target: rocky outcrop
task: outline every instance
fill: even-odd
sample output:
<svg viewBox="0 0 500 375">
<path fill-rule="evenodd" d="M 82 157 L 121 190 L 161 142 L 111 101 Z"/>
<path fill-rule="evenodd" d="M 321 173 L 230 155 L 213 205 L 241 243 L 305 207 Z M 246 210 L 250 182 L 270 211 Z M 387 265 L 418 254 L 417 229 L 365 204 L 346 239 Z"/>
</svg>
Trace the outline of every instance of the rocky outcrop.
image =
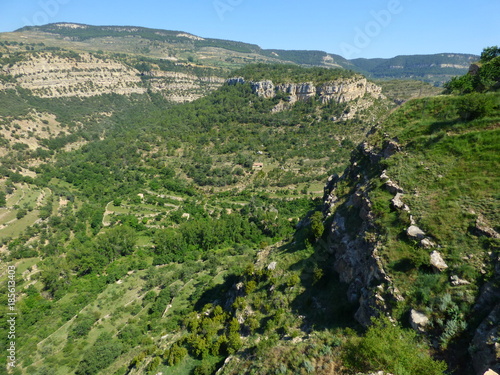
<svg viewBox="0 0 500 375">
<path fill-rule="evenodd" d="M 267 99 L 273 98 L 275 95 L 275 87 L 272 81 L 268 80 L 264 81 L 256 82 L 252 82 L 251 84 L 253 92 L 259 96 L 259 97 L 263 97 Z"/>
<path fill-rule="evenodd" d="M 488 370 L 492 370 L 500 374 L 500 281 L 500 258 L 494 258 L 495 268 L 495 272 L 491 280 L 482 287 L 478 298 L 473 310 L 475 316 L 481 316 L 485 317 L 476 330 L 473 339 L 469 348 L 475 372 L 478 375 L 484 375 Z"/>
<path fill-rule="evenodd" d="M 224 84 L 225 80 L 223 78 L 214 76 L 202 77 L 198 77 L 194 75 L 179 72 L 161 71 L 152 71 L 150 74 L 151 79 L 147 80 L 153 92 L 159 92 L 167 99 L 174 102 L 180 103 L 193 101 L 204 96 L 209 92 L 215 90 Z"/>
<path fill-rule="evenodd" d="M 500 345 L 499 341 L 500 335 L 499 329 L 500 325 L 500 304 L 498 304 L 484 320 L 477 329 L 471 344 L 470 350 L 475 372 L 479 375 L 484 373 L 489 370 L 492 370 L 498 373 L 500 372 Z"/>
<path fill-rule="evenodd" d="M 146 88 L 142 86 L 142 83 L 137 71 L 119 62 L 112 60 L 105 60 L 90 54 L 70 55 L 47 53 L 40 53 L 36 54 L 27 54 L 24 60 L 1 68 L 3 74 L 13 77 L 13 83 L 4 85 L 3 89 L 19 87 L 30 90 L 34 95 L 44 98 L 80 96 L 85 97 L 111 93 L 126 95 L 131 94 L 141 94 L 146 92 Z"/>
<path fill-rule="evenodd" d="M 373 103 L 373 99 L 379 99 L 384 98 L 380 87 L 370 82 L 362 76 L 356 76 L 349 78 L 344 78 L 318 85 L 312 82 L 294 83 L 285 83 L 276 85 L 270 80 L 250 82 L 253 92 L 260 97 L 269 99 L 275 97 L 278 92 L 284 93 L 288 95 L 288 104 L 292 104 L 298 101 L 306 101 L 312 98 L 317 98 L 324 104 L 333 101 L 337 103 L 350 103 L 356 100 L 368 96 L 372 99 L 361 103 L 344 115 L 347 118 L 352 118 L 357 111 L 370 107 Z M 226 83 L 230 85 L 241 84 L 245 83 L 245 79 L 241 77 L 235 77 L 227 80 Z M 282 104 L 274 109 L 274 112 L 288 108 Z"/>
<path fill-rule="evenodd" d="M 419 332 L 425 332 L 426 328 L 430 322 L 429 318 L 423 313 L 412 309 L 410 313 L 410 323 L 413 329 Z"/>
<path fill-rule="evenodd" d="M 478 215 L 474 229 L 474 232 L 479 235 L 482 236 L 499 239 L 500 238 L 500 234 L 493 229 L 482 215 Z"/>
<path fill-rule="evenodd" d="M 337 80 L 332 82 L 323 84 L 317 91 L 320 98 L 323 103 L 334 101 L 340 103 L 349 102 L 362 97 L 367 94 L 375 98 L 382 98 L 382 88 L 366 80 L 368 79 L 357 76 L 353 77 L 353 78 Z"/>
<path fill-rule="evenodd" d="M 445 271 L 448 267 L 441 255 L 438 251 L 433 251 L 430 255 L 430 263 L 433 268 L 438 272 L 442 272 Z"/>
<path fill-rule="evenodd" d="M 457 275 L 453 275 L 450 277 L 450 281 L 453 286 L 459 286 L 466 285 L 470 285 L 470 282 L 466 280 L 462 279 L 460 279 Z"/>
<path fill-rule="evenodd" d="M 298 84 L 292 83 L 277 85 L 275 90 L 285 93 L 289 95 L 288 101 L 292 104 L 298 101 L 306 101 L 316 96 L 317 92 L 316 86 L 311 81 L 306 83 L 300 83 Z"/>
<path fill-rule="evenodd" d="M 195 100 L 220 87 L 224 82 L 223 78 L 215 76 L 200 77 L 180 72 L 164 71 L 157 69 L 141 73 L 137 70 L 121 62 L 108 57 L 86 53 L 79 54 L 64 52 L 55 53 L 47 52 L 25 53 L 22 60 L 12 64 L 0 66 L 0 74 L 7 77 L 7 80 L 0 80 L 0 90 L 13 89 L 20 87 L 31 91 L 33 95 L 45 98 L 68 97 L 88 97 L 111 93 L 123 95 L 144 94 L 149 90 L 162 93 L 165 98 L 174 102 L 185 102 Z M 143 81 L 142 76 L 148 77 Z"/>
<path fill-rule="evenodd" d="M 367 193 L 369 181 L 366 164 L 363 168 L 351 159 L 351 166 L 344 171 L 342 177 L 335 175 L 330 178 L 325 188 L 324 201 L 324 213 L 328 216 L 333 216 L 332 223 L 329 229 L 328 242 L 328 250 L 333 256 L 333 269 L 338 273 L 340 280 L 348 285 L 347 297 L 350 302 L 360 304 L 354 316 L 361 325 L 368 326 L 371 322 L 371 318 L 381 313 L 390 313 L 392 302 L 402 301 L 403 297 L 394 286 L 392 280 L 385 270 L 379 252 L 381 245 L 376 236 L 376 227 L 371 203 Z M 370 164 L 375 165 L 381 160 L 382 156 L 371 149 L 365 143 L 358 147 L 359 153 L 365 156 Z M 337 189 L 340 184 L 348 181 L 356 187 L 345 202 L 341 203 Z"/>
<path fill-rule="evenodd" d="M 425 238 L 425 232 L 424 232 L 418 227 L 414 225 L 413 225 L 409 227 L 406 232 L 408 237 L 409 238 L 413 240 L 421 240 Z"/>
</svg>

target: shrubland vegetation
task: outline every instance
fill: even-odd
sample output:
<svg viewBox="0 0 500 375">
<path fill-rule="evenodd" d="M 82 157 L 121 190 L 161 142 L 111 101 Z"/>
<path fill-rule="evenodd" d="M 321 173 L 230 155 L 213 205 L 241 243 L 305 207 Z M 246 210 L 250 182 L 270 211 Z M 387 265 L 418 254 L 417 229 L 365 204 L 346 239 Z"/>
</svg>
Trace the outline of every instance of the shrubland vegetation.
<svg viewBox="0 0 500 375">
<path fill-rule="evenodd" d="M 500 73 L 500 48 L 496 46 L 486 48 L 482 53 L 478 64 L 472 66 L 469 74 L 457 77 L 455 77 L 444 86 L 448 93 L 456 93 L 463 94 L 477 92 L 486 92 L 499 87 Z M 474 99 L 476 104 L 479 99 Z"/>
<path fill-rule="evenodd" d="M 318 85 L 327 82 L 339 79 L 351 78 L 356 74 L 351 71 L 343 69 L 328 69 L 316 67 L 305 69 L 296 65 L 286 64 L 264 65 L 266 64 L 250 64 L 238 70 L 233 73 L 234 76 L 241 76 L 247 80 L 255 81 L 270 80 L 275 84 L 288 83 L 313 82 Z"/>
<path fill-rule="evenodd" d="M 31 110 L 52 113 L 70 132 L 44 140 L 37 151 L 14 145 L 2 159 L 1 214 L 7 213 L 1 229 L 3 263 L 17 265 L 19 318 L 17 347 L 20 365 L 15 374 L 212 374 L 226 362 L 224 374 L 264 374 L 351 373 L 383 370 L 398 374 L 441 374 L 447 366 L 430 355 L 444 353 L 475 327 L 464 326 L 479 287 L 493 272 L 484 254 L 498 251 L 498 244 L 469 233 L 477 211 L 491 223 L 499 223 L 493 187 L 499 162 L 494 150 L 498 140 L 499 96 L 495 93 L 415 99 L 391 114 L 368 139 L 376 145 L 384 141 L 384 132 L 398 138 L 406 151 L 386 160 L 382 167 L 407 190 L 418 189 L 419 194 L 407 195 L 413 214 L 444 250 L 451 272 L 472 282 L 469 287 L 451 288 L 446 284 L 447 274 L 433 274 L 425 262 L 427 252 L 401 236 L 410 218 L 391 210 L 390 197 L 376 181 L 370 193 L 383 246 L 383 260 L 397 287 L 404 292 L 405 301 L 394 308 L 396 318 L 403 322 L 410 306 L 430 312 L 437 345 L 431 352 L 428 339 L 381 317 L 365 333 L 352 319 L 357 306 L 346 299 L 347 288 L 331 269 L 327 241 L 330 229 L 321 212 L 322 186 L 329 175 L 342 172 L 351 158 L 364 165 L 361 156 L 351 151 L 374 125 L 366 119 L 381 121 L 392 105 L 382 100 L 350 121 L 331 121 L 347 108 L 337 103 L 301 102 L 278 114 L 270 111 L 283 98 L 263 99 L 253 94 L 249 83 L 222 88 L 192 103 L 172 106 L 159 95 L 129 96 L 106 95 L 85 99 L 39 99 L 20 89 L 2 93 L 1 117 L 28 116 Z M 276 82 L 324 81 L 352 77 L 352 72 L 280 65 L 253 65 L 234 73 L 251 80 L 270 79 Z M 156 61 L 138 58 L 136 68 L 146 74 Z M 7 311 L 5 284 L 0 287 L 2 313 Z M 72 151 L 63 148 L 81 139 L 85 144 Z M 471 253 L 476 261 L 464 264 L 462 257 Z M 111 114 L 95 118 L 96 107 Z M 3 338 L 8 327 L 0 324 Z"/>
</svg>

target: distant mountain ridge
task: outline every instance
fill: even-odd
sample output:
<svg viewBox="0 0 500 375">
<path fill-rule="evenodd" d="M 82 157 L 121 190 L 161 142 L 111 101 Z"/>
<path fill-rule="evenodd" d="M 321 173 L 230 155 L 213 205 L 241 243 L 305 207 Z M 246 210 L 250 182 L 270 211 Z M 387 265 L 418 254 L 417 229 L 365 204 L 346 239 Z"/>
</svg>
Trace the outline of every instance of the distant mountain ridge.
<svg viewBox="0 0 500 375">
<path fill-rule="evenodd" d="M 413 79 L 422 80 L 437 85 L 441 85 L 452 77 L 466 73 L 469 65 L 479 59 L 478 55 L 451 53 L 442 53 L 438 54 L 398 56 L 391 58 L 360 58 L 348 60 L 341 56 L 323 51 L 264 49 L 255 44 L 226 40 L 200 37 L 186 32 L 130 26 L 96 26 L 74 23 L 53 23 L 40 26 L 27 26 L 8 34 L 10 36 L 28 34 L 44 39 L 44 43 L 61 43 L 76 42 L 79 48 L 89 50 L 96 49 L 120 52 L 120 47 L 126 48 L 124 52 L 129 52 L 173 60 L 183 60 L 232 69 L 251 63 L 264 62 L 273 62 L 292 63 L 300 65 L 350 69 L 364 74 L 371 78 L 386 79 Z"/>
</svg>

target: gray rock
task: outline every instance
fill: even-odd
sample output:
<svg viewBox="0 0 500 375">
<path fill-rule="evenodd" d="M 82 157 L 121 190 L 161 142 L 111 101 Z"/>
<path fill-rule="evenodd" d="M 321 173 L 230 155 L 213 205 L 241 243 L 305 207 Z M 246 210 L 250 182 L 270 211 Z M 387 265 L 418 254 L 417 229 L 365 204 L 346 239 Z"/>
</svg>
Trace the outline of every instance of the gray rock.
<svg viewBox="0 0 500 375">
<path fill-rule="evenodd" d="M 476 221 L 475 229 L 477 234 L 493 238 L 500 238 L 500 234 L 495 231 L 487 222 L 485 218 L 483 216 L 479 215 Z"/>
<path fill-rule="evenodd" d="M 433 251 L 430 256 L 430 262 L 433 267 L 439 272 L 441 272 L 447 269 L 448 267 L 441 255 L 438 251 Z"/>
<path fill-rule="evenodd" d="M 398 184 L 389 179 L 385 183 L 385 188 L 392 194 L 403 193 L 404 191 Z"/>
<path fill-rule="evenodd" d="M 251 82 L 252 89 L 255 94 L 260 97 L 263 97 L 267 99 L 272 98 L 275 96 L 275 87 L 272 81 L 268 80 L 264 81 L 256 82 Z"/>
<path fill-rule="evenodd" d="M 500 362 L 497 358 L 497 348 L 495 344 L 500 340 L 498 329 L 500 322 L 500 304 L 498 304 L 478 327 L 472 340 L 471 347 L 472 360 L 474 368 L 476 374 L 486 374 L 490 371 L 495 371 L 488 374 L 499 374 L 500 370 Z"/>
<path fill-rule="evenodd" d="M 411 239 L 418 240 L 422 240 L 425 238 L 426 234 L 418 227 L 414 225 L 413 225 L 409 227 L 406 232 L 409 238 Z"/>
<path fill-rule="evenodd" d="M 383 152 L 383 156 L 384 158 L 388 158 L 398 152 L 401 151 L 401 147 L 400 146 L 396 141 L 392 140 L 391 140 L 389 141 L 388 141 L 384 148 Z"/>
<path fill-rule="evenodd" d="M 279 91 L 289 94 L 289 102 L 294 103 L 298 101 L 306 101 L 311 98 L 316 96 L 317 90 L 316 86 L 311 82 L 307 82 L 305 83 L 290 83 L 278 85 L 276 88 L 278 92 Z"/>
<path fill-rule="evenodd" d="M 230 78 L 225 82 L 229 85 L 244 84 L 245 82 L 244 78 L 242 77 L 232 77 L 234 78 Z"/>
<path fill-rule="evenodd" d="M 413 309 L 411 310 L 410 319 L 410 323 L 413 329 L 419 332 L 425 332 L 425 328 L 429 323 L 429 318 L 424 314 L 420 312 Z"/>
<path fill-rule="evenodd" d="M 391 200 L 393 207 L 397 209 L 403 209 L 405 205 L 403 201 L 402 200 L 403 194 L 401 193 L 397 193 L 395 197 Z"/>
<path fill-rule="evenodd" d="M 454 286 L 469 285 L 470 283 L 469 281 L 462 279 L 461 279 L 456 275 L 454 275 L 450 277 L 451 284 Z"/>
<path fill-rule="evenodd" d="M 387 172 L 385 169 L 380 176 L 379 178 L 383 181 L 386 180 L 390 180 L 389 175 L 388 177 Z"/>
<path fill-rule="evenodd" d="M 428 249 L 429 249 L 433 248 L 437 246 L 433 241 L 428 238 L 425 238 L 421 240 L 420 244 L 423 248 Z"/>
</svg>

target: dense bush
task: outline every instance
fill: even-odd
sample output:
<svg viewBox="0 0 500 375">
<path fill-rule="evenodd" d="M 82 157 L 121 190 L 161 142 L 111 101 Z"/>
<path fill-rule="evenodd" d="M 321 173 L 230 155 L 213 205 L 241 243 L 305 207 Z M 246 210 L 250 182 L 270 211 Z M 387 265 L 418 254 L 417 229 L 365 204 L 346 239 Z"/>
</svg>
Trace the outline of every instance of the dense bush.
<svg viewBox="0 0 500 375">
<path fill-rule="evenodd" d="M 494 106 L 493 98 L 491 97 L 476 93 L 472 93 L 461 97 L 457 105 L 459 114 L 462 120 L 469 121 L 483 116 L 492 110 Z"/>
<path fill-rule="evenodd" d="M 463 76 L 455 77 L 444 85 L 447 93 L 456 93 L 463 94 L 475 92 L 483 92 L 491 90 L 498 89 L 500 81 L 500 55 L 498 47 L 488 47 L 483 50 L 480 61 L 476 66 L 476 70 L 472 70 L 467 74 Z"/>
<path fill-rule="evenodd" d="M 375 371 L 385 371 L 397 375 L 442 375 L 446 369 L 445 363 L 436 361 L 429 355 L 428 348 L 420 342 L 415 332 L 404 329 L 392 322 L 387 318 L 380 318 L 373 321 L 373 325 L 369 327 L 364 337 L 358 338 L 352 338 L 346 347 L 345 352 L 345 357 L 346 365 L 353 370 L 366 372 Z"/>
</svg>

